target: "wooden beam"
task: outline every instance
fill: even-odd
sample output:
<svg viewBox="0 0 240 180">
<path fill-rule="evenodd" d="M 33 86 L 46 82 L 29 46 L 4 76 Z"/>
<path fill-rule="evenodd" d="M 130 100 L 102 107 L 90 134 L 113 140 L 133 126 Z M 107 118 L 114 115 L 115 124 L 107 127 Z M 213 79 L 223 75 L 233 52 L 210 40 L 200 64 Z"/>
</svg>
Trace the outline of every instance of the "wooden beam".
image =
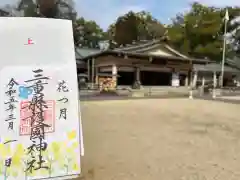
<svg viewBox="0 0 240 180">
<path fill-rule="evenodd" d="M 151 57 L 149 57 L 149 62 L 152 62 L 153 60 L 153 58 Z"/>
</svg>

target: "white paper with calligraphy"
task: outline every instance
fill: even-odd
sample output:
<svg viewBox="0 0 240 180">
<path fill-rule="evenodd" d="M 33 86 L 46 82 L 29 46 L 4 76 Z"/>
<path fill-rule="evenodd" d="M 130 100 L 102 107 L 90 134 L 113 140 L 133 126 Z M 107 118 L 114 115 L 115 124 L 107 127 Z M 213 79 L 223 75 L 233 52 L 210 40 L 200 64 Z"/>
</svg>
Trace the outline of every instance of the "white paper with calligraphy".
<svg viewBox="0 0 240 180">
<path fill-rule="evenodd" d="M 0 22 L 6 29 L 0 31 L 0 37 L 6 40 L 6 35 L 13 45 L 11 47 L 11 43 L 7 42 L 4 48 L 7 52 L 4 52 L 2 58 L 4 62 L 0 62 L 0 80 L 1 84 L 0 91 L 0 122 L 0 180 L 9 180 L 58 179 L 69 179 L 80 175 L 81 169 L 80 163 L 82 135 L 79 117 L 79 107 L 76 65 L 72 35 L 72 26 L 69 21 L 28 18 L 4 19 L 0 18 Z M 35 44 L 31 44 L 31 47 L 27 47 L 21 39 L 25 36 L 27 42 L 28 38 L 26 34 L 31 34 Z M 11 34 L 5 30 L 11 27 L 13 32 Z M 8 53 L 10 46 L 13 50 L 15 48 L 14 53 Z M 3 48 L 4 43 L 0 41 L 0 48 Z M 44 46 L 44 38 L 48 43 Z M 62 37 L 63 34 L 69 38 Z M 54 28 L 57 32 L 53 33 Z M 34 27 L 37 26 L 38 30 Z"/>
</svg>

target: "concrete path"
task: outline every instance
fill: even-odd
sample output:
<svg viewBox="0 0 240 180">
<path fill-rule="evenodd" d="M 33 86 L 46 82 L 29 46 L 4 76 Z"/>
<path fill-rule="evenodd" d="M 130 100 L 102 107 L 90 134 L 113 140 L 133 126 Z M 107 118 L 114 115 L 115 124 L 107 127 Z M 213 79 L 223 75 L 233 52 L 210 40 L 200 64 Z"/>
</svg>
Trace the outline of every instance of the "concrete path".
<svg viewBox="0 0 240 180">
<path fill-rule="evenodd" d="M 217 101 L 227 103 L 236 104 L 240 104 L 240 96 L 227 96 L 217 97 L 214 99 L 213 100 L 212 96 L 205 96 L 203 97 L 193 97 L 196 99 L 209 100 L 213 101 Z"/>
</svg>

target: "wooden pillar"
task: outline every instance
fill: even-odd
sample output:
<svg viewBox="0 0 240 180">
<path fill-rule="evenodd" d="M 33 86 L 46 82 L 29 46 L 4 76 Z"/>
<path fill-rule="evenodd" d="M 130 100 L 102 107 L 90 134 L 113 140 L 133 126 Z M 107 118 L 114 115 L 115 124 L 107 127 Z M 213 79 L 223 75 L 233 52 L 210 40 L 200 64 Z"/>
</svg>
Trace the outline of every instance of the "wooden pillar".
<svg viewBox="0 0 240 180">
<path fill-rule="evenodd" d="M 137 66 L 135 68 L 135 78 L 133 84 L 133 88 L 136 89 L 141 89 L 141 81 L 140 72 L 140 68 L 141 67 Z"/>
<path fill-rule="evenodd" d="M 203 94 L 204 96 L 204 92 L 205 82 L 205 78 L 203 73 L 202 78 L 202 82 L 200 92 L 201 97 Z"/>
<path fill-rule="evenodd" d="M 136 81 L 141 82 L 140 71 L 140 67 L 136 67 Z"/>
<path fill-rule="evenodd" d="M 91 72 L 90 59 L 88 59 L 87 62 L 87 70 L 88 78 L 88 82 L 90 82 L 91 76 Z"/>
<path fill-rule="evenodd" d="M 220 78 L 222 78 L 220 74 L 218 77 L 218 85 L 219 87 L 223 87 L 222 84 L 222 79 Z"/>
<path fill-rule="evenodd" d="M 179 87 L 180 85 L 179 73 L 175 71 L 173 71 L 172 74 L 171 86 L 174 87 Z"/>
<path fill-rule="evenodd" d="M 117 82 L 118 70 L 116 65 L 114 65 L 116 64 L 112 65 L 112 82 L 115 84 L 113 85 L 115 89 L 117 86 Z"/>
<path fill-rule="evenodd" d="M 205 78 L 203 74 L 202 81 L 202 87 L 206 86 L 205 85 Z"/>
<path fill-rule="evenodd" d="M 189 99 L 193 99 L 193 71 L 189 71 L 189 76 L 187 77 L 190 77 L 190 84 L 189 95 Z"/>
<path fill-rule="evenodd" d="M 100 68 L 96 67 L 95 72 L 96 76 L 95 74 L 95 83 L 98 84 L 99 84 L 98 80 L 100 79 L 98 77 L 99 69 Z"/>
<path fill-rule="evenodd" d="M 185 86 L 187 87 L 189 84 L 189 80 L 188 73 L 185 78 Z"/>
<path fill-rule="evenodd" d="M 195 71 L 193 77 L 193 88 L 196 88 L 197 84 L 198 77 L 198 73 L 199 72 Z"/>
<path fill-rule="evenodd" d="M 217 76 L 215 71 L 213 74 L 213 85 L 215 89 L 217 85 Z"/>
<path fill-rule="evenodd" d="M 213 72 L 213 87 L 212 98 L 216 98 L 216 92 L 217 80 L 217 76 L 216 72 Z"/>
<path fill-rule="evenodd" d="M 96 59 L 92 58 L 92 71 L 91 80 L 92 88 L 94 88 L 94 81 L 95 71 L 94 73 L 95 69 L 95 60 Z"/>
<path fill-rule="evenodd" d="M 220 73 L 219 81 L 219 85 L 222 89 L 223 87 L 224 76 L 223 74 L 223 77 Z"/>
</svg>

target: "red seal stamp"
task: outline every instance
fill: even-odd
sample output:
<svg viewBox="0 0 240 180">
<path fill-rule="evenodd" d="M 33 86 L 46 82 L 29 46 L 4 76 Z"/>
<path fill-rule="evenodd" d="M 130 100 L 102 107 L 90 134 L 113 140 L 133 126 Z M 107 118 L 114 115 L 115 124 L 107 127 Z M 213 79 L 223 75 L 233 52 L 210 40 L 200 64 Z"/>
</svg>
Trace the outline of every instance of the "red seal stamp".
<svg viewBox="0 0 240 180">
<path fill-rule="evenodd" d="M 31 131 L 31 122 L 33 119 L 37 120 L 37 115 L 34 116 L 36 117 L 32 117 L 33 115 L 32 111 L 29 107 L 29 106 L 31 102 L 27 101 L 21 101 L 20 104 L 20 125 L 19 132 L 20 136 L 29 135 L 30 135 Z M 46 101 L 47 108 L 44 108 L 43 112 L 44 116 L 44 124 L 46 124 L 50 126 L 50 127 L 45 128 L 45 133 L 53 133 L 55 130 L 55 101 L 53 100 L 50 100 Z M 37 112 L 37 107 L 36 110 Z M 39 122 L 38 123 L 39 125 Z M 33 125 L 34 127 L 34 124 Z"/>
</svg>

